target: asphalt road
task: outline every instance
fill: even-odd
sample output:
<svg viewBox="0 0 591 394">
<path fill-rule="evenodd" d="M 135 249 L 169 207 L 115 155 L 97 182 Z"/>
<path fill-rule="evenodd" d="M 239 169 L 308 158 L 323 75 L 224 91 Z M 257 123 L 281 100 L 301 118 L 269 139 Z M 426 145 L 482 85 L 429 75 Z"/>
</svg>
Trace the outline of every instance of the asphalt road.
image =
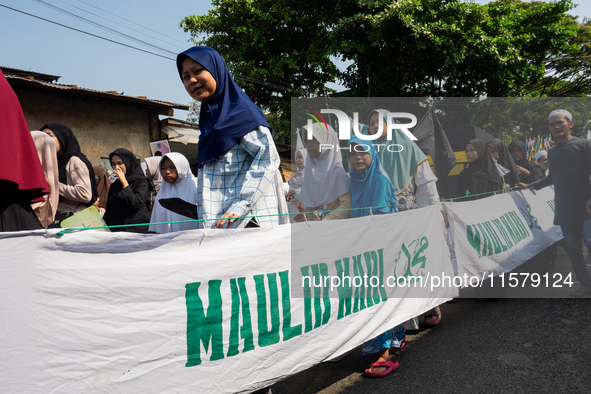
<svg viewBox="0 0 591 394">
<path fill-rule="evenodd" d="M 363 356 L 359 346 L 350 355 L 337 363 L 323 363 L 293 376 L 272 386 L 272 394 L 297 393 L 425 393 L 533 393 L 548 392 L 591 393 L 591 299 L 547 298 L 505 298 L 482 302 L 469 298 L 461 298 L 454 304 L 441 305 L 443 318 L 438 326 L 428 328 L 421 319 L 420 331 L 408 332 L 406 347 L 395 355 L 401 367 L 386 377 L 378 379 L 366 378 L 362 372 L 374 361 L 374 356 Z M 550 273 L 569 274 L 570 262 L 565 252 L 560 247 L 557 263 Z M 532 296 L 532 293 L 523 288 L 507 289 L 508 297 Z M 543 290 L 538 296 L 568 295 L 569 288 Z"/>
</svg>

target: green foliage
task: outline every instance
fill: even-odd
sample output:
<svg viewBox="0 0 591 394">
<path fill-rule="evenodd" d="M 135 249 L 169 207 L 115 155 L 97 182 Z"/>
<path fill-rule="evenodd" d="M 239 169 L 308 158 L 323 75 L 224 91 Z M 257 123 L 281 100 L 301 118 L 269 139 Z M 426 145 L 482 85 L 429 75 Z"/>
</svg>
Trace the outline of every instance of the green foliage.
<svg viewBox="0 0 591 394">
<path fill-rule="evenodd" d="M 195 44 L 213 46 L 224 58 L 238 83 L 258 105 L 275 115 L 273 127 L 288 141 L 290 130 L 290 97 L 314 97 L 331 93 L 326 84 L 338 80 L 350 90 L 345 95 L 368 97 L 479 97 L 528 96 L 532 97 L 589 95 L 591 91 L 591 22 L 580 23 L 566 12 L 573 8 L 572 0 L 541 1 L 497 0 L 484 5 L 456 0 L 337 0 L 332 2 L 313 0 L 304 2 L 291 0 L 213 0 L 213 8 L 206 15 L 185 17 L 180 26 L 186 31 L 190 31 Z M 346 70 L 339 70 L 334 63 L 338 60 L 353 62 Z"/>
<path fill-rule="evenodd" d="M 545 73 L 545 62 L 550 54 L 562 54 L 569 48 L 569 41 L 576 37 L 577 25 L 561 23 L 565 12 L 573 6 L 570 0 L 562 0 L 552 3 L 539 2 L 534 5 L 517 1 L 501 0 L 484 5 L 450 0 L 409 0 L 387 1 L 340 2 L 347 7 L 341 9 L 343 17 L 332 33 L 335 48 L 345 60 L 353 60 L 353 64 L 339 76 L 351 90 L 352 96 L 463 96 L 513 96 L 526 94 L 529 85 L 541 79 Z"/>
<path fill-rule="evenodd" d="M 214 8 L 206 15 L 185 17 L 180 26 L 186 31 L 190 31 L 195 44 L 211 46 L 222 55 L 238 83 L 254 102 L 270 112 L 278 114 L 282 121 L 278 125 L 283 133 L 289 135 L 289 128 L 281 125 L 289 122 L 290 97 L 308 97 L 333 92 L 324 85 L 335 80 L 337 69 L 328 52 L 328 38 L 331 22 L 328 18 L 329 12 L 318 12 L 313 3 L 288 0 L 273 1 L 267 0 L 239 1 L 215 0 L 211 3 Z"/>
<path fill-rule="evenodd" d="M 444 128 L 448 130 L 473 125 L 502 140 L 507 144 L 514 140 L 525 140 L 526 138 L 549 134 L 547 117 L 550 112 L 557 109 L 567 109 L 573 116 L 574 126 L 571 133 L 576 137 L 586 138 L 587 130 L 591 129 L 591 120 L 588 115 L 589 99 L 581 97 L 501 97 L 476 100 L 465 98 L 447 98 L 435 100 L 433 104 Z"/>
<path fill-rule="evenodd" d="M 194 100 L 192 100 L 189 104 L 190 108 L 188 112 L 186 121 L 195 123 L 199 123 L 200 107 L 200 103 Z"/>
</svg>

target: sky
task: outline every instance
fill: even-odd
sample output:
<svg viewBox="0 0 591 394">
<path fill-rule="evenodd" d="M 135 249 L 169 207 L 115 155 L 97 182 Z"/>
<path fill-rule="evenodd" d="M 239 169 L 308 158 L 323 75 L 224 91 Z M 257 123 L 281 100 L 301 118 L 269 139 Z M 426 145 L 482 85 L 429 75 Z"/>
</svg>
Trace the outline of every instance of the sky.
<svg viewBox="0 0 591 394">
<path fill-rule="evenodd" d="M 209 0 L 34 0 L 0 0 L 0 4 L 119 42 L 163 55 L 168 58 L 163 58 L 109 42 L 44 21 L 0 6 L 0 65 L 8 67 L 61 76 L 58 83 L 77 85 L 84 88 L 106 91 L 114 90 L 120 93 L 183 104 L 188 104 L 191 100 L 180 81 L 174 61 L 176 54 L 192 46 L 189 34 L 178 27 L 185 16 L 204 15 L 212 6 Z M 123 37 L 46 5 L 51 5 L 159 47 L 155 49 Z M 581 4 L 571 13 L 582 17 L 591 17 L 591 4 L 578 0 Z M 175 118 L 186 119 L 186 112 L 175 110 Z M 338 84 L 330 87 L 339 90 Z M 489 1 L 478 0 L 478 4 Z"/>
</svg>

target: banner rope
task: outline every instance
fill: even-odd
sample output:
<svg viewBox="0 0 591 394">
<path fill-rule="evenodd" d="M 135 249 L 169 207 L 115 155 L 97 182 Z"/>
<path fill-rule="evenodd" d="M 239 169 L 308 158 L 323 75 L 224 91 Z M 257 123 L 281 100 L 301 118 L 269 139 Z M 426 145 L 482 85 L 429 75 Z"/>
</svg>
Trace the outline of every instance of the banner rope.
<svg viewBox="0 0 591 394">
<path fill-rule="evenodd" d="M 162 222 L 135 224 L 104 226 L 91 227 L 65 228 L 56 234 L 57 236 L 61 236 L 69 232 L 88 230 L 92 230 L 116 228 L 124 228 L 151 225 L 188 223 L 224 220 L 250 219 L 260 217 L 272 217 L 287 216 L 303 214 L 305 217 L 305 221 L 308 222 L 306 215 L 314 213 L 318 211 L 311 211 L 309 212 L 288 213 L 278 214 L 274 214 L 251 216 L 234 217 L 230 218 L 218 218 L 178 221 Z M 480 196 L 495 194 L 498 192 L 503 192 L 503 188 L 495 191 L 446 199 L 424 202 L 418 202 L 403 204 L 394 204 L 381 206 L 339 209 L 333 210 L 324 210 L 323 213 L 350 211 L 356 210 L 369 209 L 373 217 L 373 210 L 395 206 L 395 207 L 411 205 L 428 204 L 430 205 L 442 202 L 451 202 L 454 200 L 458 201 L 458 200 Z M 515 190 L 515 188 L 511 188 L 510 191 Z"/>
</svg>

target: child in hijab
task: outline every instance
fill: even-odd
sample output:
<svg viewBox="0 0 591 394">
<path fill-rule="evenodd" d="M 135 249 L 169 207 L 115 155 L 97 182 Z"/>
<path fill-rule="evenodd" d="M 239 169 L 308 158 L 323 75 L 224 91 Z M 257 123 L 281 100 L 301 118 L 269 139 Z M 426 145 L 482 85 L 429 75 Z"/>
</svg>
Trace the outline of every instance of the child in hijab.
<svg viewBox="0 0 591 394">
<path fill-rule="evenodd" d="M 57 146 L 54 140 L 46 134 L 40 131 L 32 131 L 31 133 L 45 176 L 46 181 L 48 185 L 50 193 L 44 197 L 43 201 L 32 204 L 32 207 L 44 228 L 46 228 L 54 222 L 59 200 L 59 183 L 57 157 Z"/>
<path fill-rule="evenodd" d="M 49 193 L 48 187 L 41 164 L 37 158 L 37 153 L 18 99 L 2 72 L 0 70 L 0 128 L 2 132 L 3 142 L 0 146 L 0 155 L 3 161 L 0 167 L 0 231 L 12 231 L 42 229 L 41 223 L 30 204 L 35 202 L 44 201 L 43 196 Z"/>
<path fill-rule="evenodd" d="M 372 142 L 363 140 L 357 137 L 352 137 L 348 144 L 348 156 L 350 172 L 351 202 L 351 217 L 361 217 L 370 215 L 369 206 L 372 214 L 385 214 L 397 212 L 397 206 L 396 192 L 392 183 L 382 167 Z M 363 344 L 362 351 L 364 355 L 378 353 L 378 359 L 364 372 L 367 376 L 376 377 L 384 377 L 398 368 L 400 363 L 392 359 L 389 351 L 390 347 L 400 347 L 404 337 L 404 324 L 390 330 Z"/>
<path fill-rule="evenodd" d="M 396 192 L 392 183 L 382 166 L 372 141 L 365 141 L 357 137 L 352 137 L 348 144 L 348 154 L 350 173 L 351 203 L 351 217 L 361 217 L 370 215 L 370 210 L 366 207 L 372 207 L 372 214 L 384 214 L 397 212 L 397 205 Z"/>
<path fill-rule="evenodd" d="M 339 142 L 337 134 L 330 125 L 322 127 L 315 123 L 309 131 L 307 126 L 303 127 L 304 132 L 302 136 L 304 145 L 308 155 L 304 173 L 304 178 L 300 194 L 300 200 L 305 208 L 306 213 L 320 209 L 330 211 L 321 220 L 333 220 L 349 218 L 351 214 L 349 210 L 351 206 L 351 196 L 349 179 L 342 165 L 342 156 L 337 149 Z M 320 149 L 321 146 L 332 146 L 332 149 Z M 320 214 L 315 216 L 316 220 L 320 218 Z"/>
<path fill-rule="evenodd" d="M 520 182 L 529 183 L 539 180 L 545 177 L 543 172 L 539 166 L 535 163 L 527 160 L 527 150 L 524 142 L 520 141 L 514 141 L 509 144 L 508 149 L 520 172 Z"/>
<path fill-rule="evenodd" d="M 457 193 L 458 197 L 465 197 L 461 201 L 473 200 L 487 197 L 491 195 L 478 195 L 481 194 L 502 190 L 503 184 L 501 177 L 489 152 L 484 141 L 477 139 L 472 139 L 466 146 L 465 152 L 468 166 L 459 174 L 457 188 Z"/>
<path fill-rule="evenodd" d="M 160 234 L 179 231 L 195 229 L 199 228 L 199 222 L 195 221 L 191 222 L 189 218 L 173 212 L 163 207 L 158 201 L 163 199 L 176 197 L 193 204 L 197 204 L 198 198 L 198 181 L 191 172 L 189 162 L 185 156 L 180 153 L 168 153 L 162 157 L 159 168 L 163 181 L 151 214 L 149 230 Z M 177 221 L 190 221 L 185 223 L 154 224 L 165 222 L 175 222 Z"/>
<path fill-rule="evenodd" d="M 305 166 L 305 162 L 307 157 L 307 153 L 305 149 L 300 149 L 296 151 L 295 160 L 297 171 L 288 181 L 289 187 L 289 191 L 286 199 L 290 204 L 290 220 L 292 223 L 297 221 L 295 218 L 298 213 L 300 212 L 298 208 L 298 203 L 301 203 L 299 196 L 303 182 L 304 178 Z"/>
<path fill-rule="evenodd" d="M 96 186 L 94 170 L 92 166 L 86 157 L 81 151 L 78 141 L 69 127 L 62 123 L 57 122 L 44 125 L 41 130 L 53 138 L 57 146 L 59 180 L 60 184 L 59 187 L 60 201 L 58 207 L 58 212 L 54 226 L 59 225 L 59 222 L 76 213 L 81 211 L 94 204 L 98 197 L 98 191 Z"/>
<path fill-rule="evenodd" d="M 148 224 L 150 221 L 150 198 L 153 187 L 152 181 L 145 176 L 139 161 L 131 151 L 121 148 L 112 152 L 109 156 L 113 173 L 117 175 L 117 179 L 110 185 L 106 206 L 106 211 L 104 217 L 105 222 L 110 226 L 138 224 L 145 224 L 141 226 L 121 227 L 110 228 L 112 232 L 122 231 L 144 233 L 148 232 Z"/>
<path fill-rule="evenodd" d="M 437 203 L 440 199 L 436 185 L 437 178 L 433 173 L 430 167 L 426 156 L 417 145 L 404 133 L 398 129 L 392 129 L 391 139 L 387 139 L 387 122 L 386 117 L 390 116 L 390 111 L 383 109 L 375 109 L 368 115 L 368 127 L 363 131 L 367 134 L 374 135 L 380 132 L 380 122 L 382 126 L 382 133 L 373 142 L 382 165 L 386 173 L 390 178 L 397 193 L 398 210 L 402 211 L 419 208 L 423 208 Z M 432 325 L 438 324 L 441 319 L 440 307 L 437 307 L 424 314 L 427 324 Z M 406 328 L 410 330 L 419 330 L 418 317 L 410 320 Z M 449 227 L 447 215 L 442 211 L 446 226 Z"/>
<path fill-rule="evenodd" d="M 535 155 L 535 160 L 536 164 L 538 164 L 544 173 L 545 176 L 547 176 L 549 172 L 549 163 L 548 159 L 547 152 L 546 150 L 539 150 Z"/>
<path fill-rule="evenodd" d="M 487 142 L 487 148 L 497 167 L 504 183 L 509 185 L 510 187 L 514 187 L 519 181 L 519 176 L 520 172 L 508 150 L 504 143 L 499 139 L 494 139 Z"/>
<path fill-rule="evenodd" d="M 177 56 L 177 68 L 186 90 L 192 98 L 201 103 L 199 126 L 201 133 L 198 146 L 199 170 L 199 181 L 198 214 L 200 219 L 206 219 L 203 225 L 210 227 L 223 228 L 227 221 L 227 227 L 243 227 L 250 223 L 254 226 L 271 226 L 279 224 L 279 203 L 275 184 L 280 161 L 268 124 L 262 112 L 233 80 L 222 57 L 212 48 L 201 46 L 191 48 Z M 239 219 L 246 216 L 255 218 Z M 285 201 L 283 195 L 278 197 Z"/>
</svg>

